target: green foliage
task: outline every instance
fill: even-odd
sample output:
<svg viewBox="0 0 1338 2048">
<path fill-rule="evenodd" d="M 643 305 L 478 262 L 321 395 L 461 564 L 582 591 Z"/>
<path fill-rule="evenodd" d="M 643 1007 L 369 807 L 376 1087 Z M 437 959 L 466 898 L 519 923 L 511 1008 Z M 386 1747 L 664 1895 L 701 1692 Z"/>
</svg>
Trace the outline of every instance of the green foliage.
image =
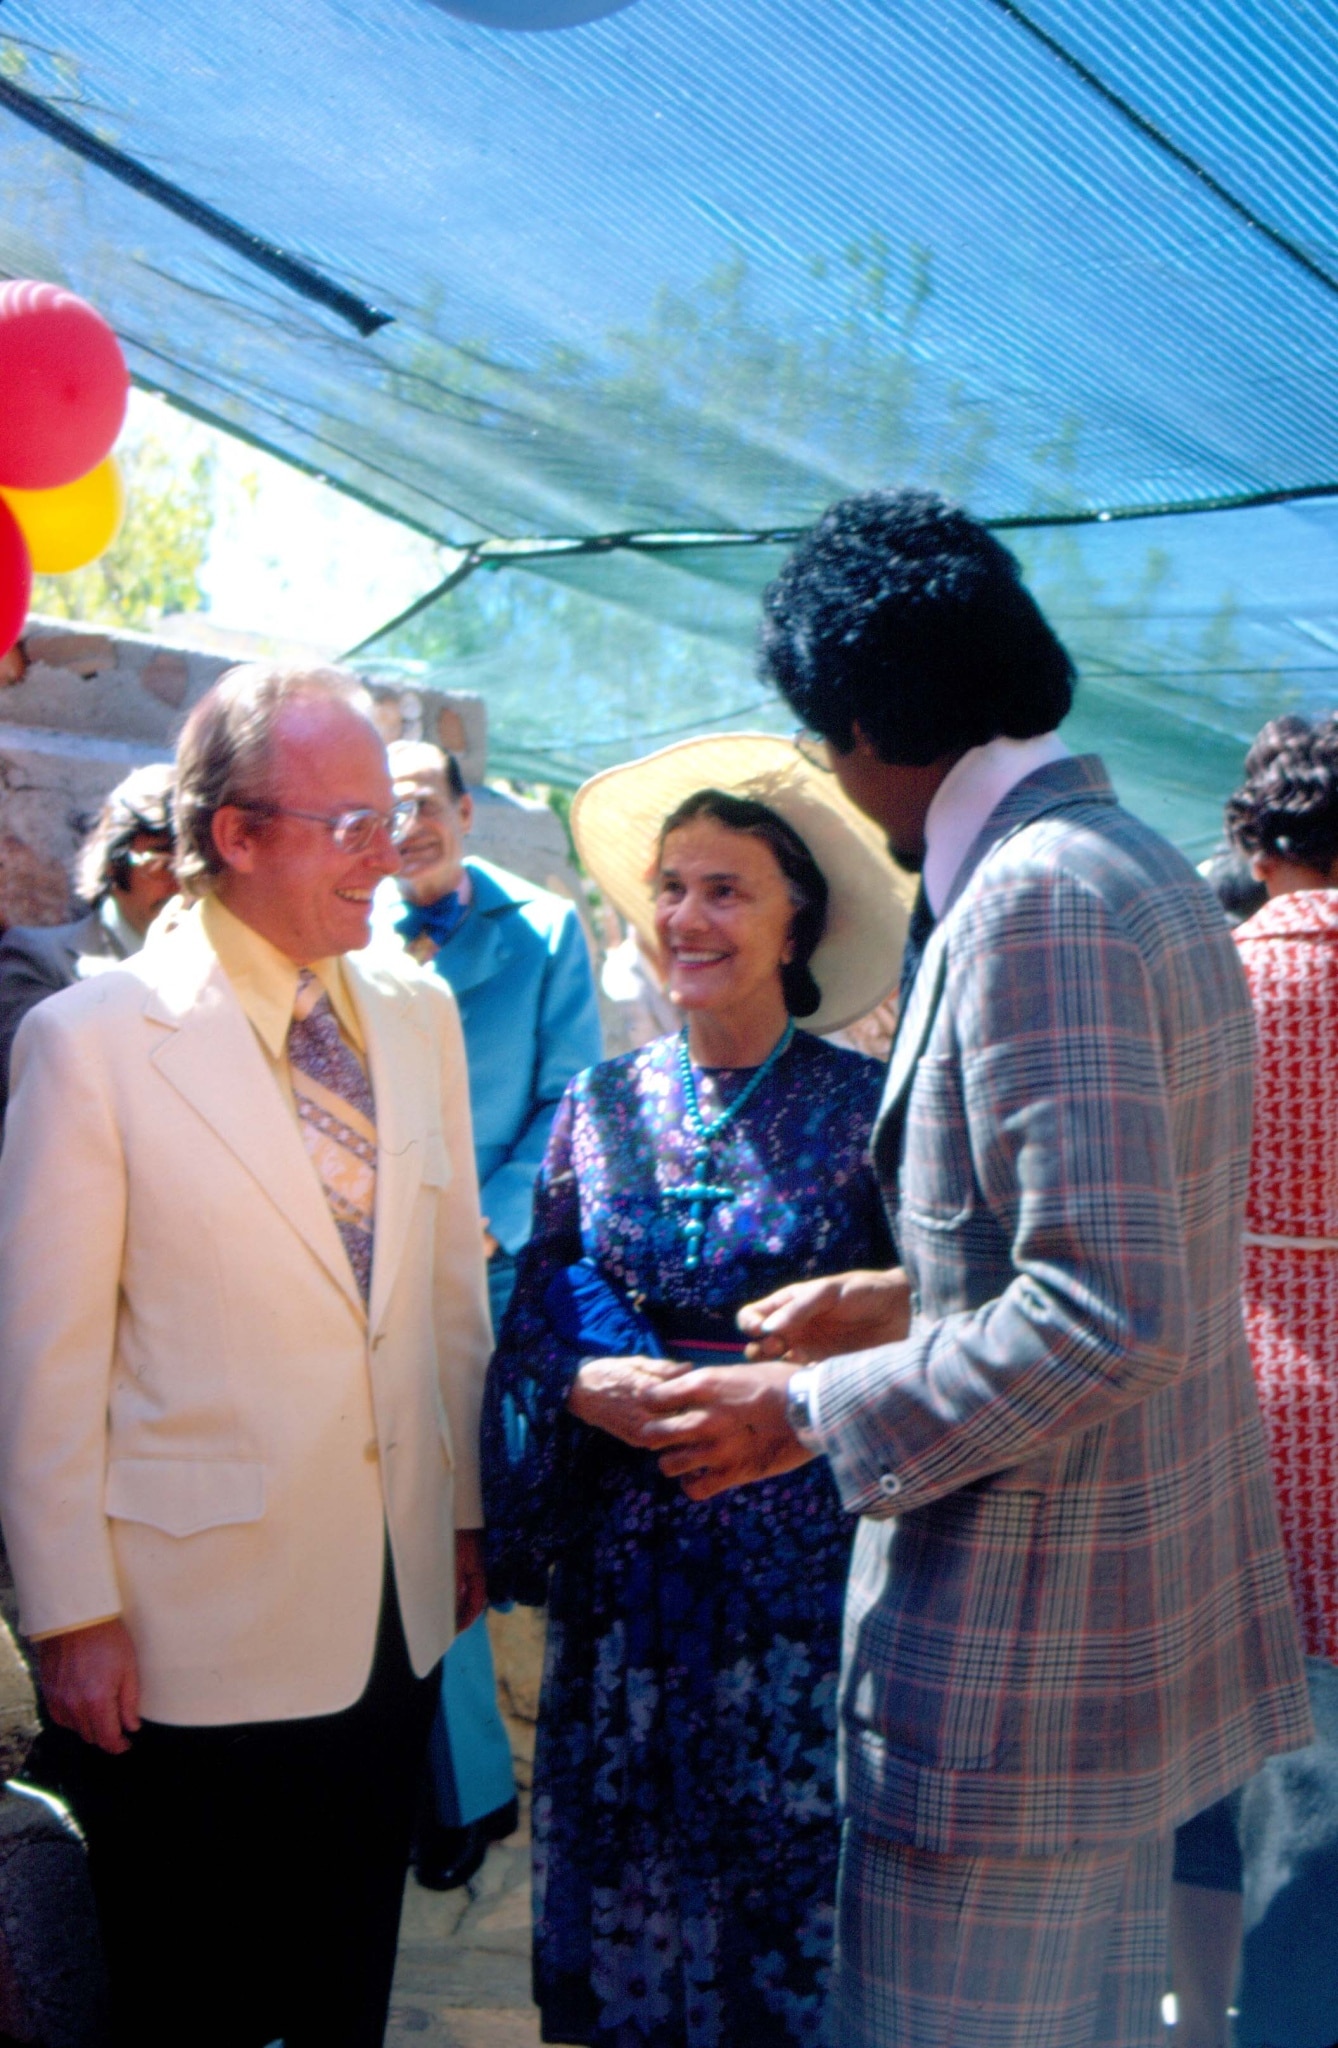
<svg viewBox="0 0 1338 2048">
<path fill-rule="evenodd" d="M 487 570 L 474 576 L 383 644 L 377 653 L 420 666 L 446 687 L 479 690 L 489 702 L 489 757 L 493 770 L 532 783 L 573 788 L 596 766 L 612 763 L 717 722 L 758 723 L 755 711 L 765 695 L 751 671 L 750 651 L 677 629 L 646 612 L 517 570 Z"/>
<path fill-rule="evenodd" d="M 730 503 L 753 504 L 759 525 L 812 515 L 844 492 L 917 478 L 969 503 L 985 478 L 997 423 L 941 378 L 920 338 L 935 291 L 932 253 L 876 234 L 810 261 L 810 272 L 828 288 L 830 316 L 821 327 L 771 318 L 746 259 L 739 253 L 690 291 L 663 289 L 642 327 L 610 335 L 597 361 L 568 349 L 541 365 L 528 393 L 555 432 L 580 421 L 584 438 L 572 464 L 616 501 L 624 467 L 630 493 L 653 472 L 664 493 L 666 529 L 716 524 L 713 479 L 727 477 Z M 788 730 L 787 714 L 753 674 L 759 590 L 780 562 L 779 550 L 664 555 L 654 566 L 624 551 L 476 574 L 386 643 L 385 652 L 418 661 L 452 686 L 480 688 L 490 704 L 493 761 L 510 773 L 569 786 L 596 767 L 700 730 L 732 724 Z M 1160 823 L 1199 844 L 1216 834 L 1218 792 L 1233 782 L 1245 738 L 1290 695 L 1284 678 L 1249 667 L 1239 643 L 1230 591 L 1208 619 L 1185 628 L 1165 616 L 1172 562 L 1155 546 L 1118 585 L 1096 568 L 1112 555 L 1102 536 L 1058 529 L 1005 535 L 1082 669 L 1073 739 L 1105 752 L 1128 794 Z M 1081 467 L 1082 421 L 1062 416 L 1033 453 L 1040 505 L 1073 503 Z"/>
<path fill-rule="evenodd" d="M 596 359 L 568 347 L 549 356 L 525 388 L 526 405 L 543 419 L 531 459 L 539 466 L 558 460 L 596 481 L 602 506 L 636 493 L 659 492 L 666 527 L 720 526 L 715 479 L 764 526 L 806 516 L 841 491 L 925 471 L 964 492 L 981 471 L 991 428 L 952 391 L 933 390 L 917 354 L 917 330 L 934 291 L 931 254 L 915 245 L 898 258 L 888 238 L 874 234 L 823 261 L 832 315 L 823 325 L 772 318 L 745 257 L 738 253 L 691 290 L 661 290 L 642 328 L 612 333 Z M 493 763 L 509 773 L 573 787 L 590 769 L 713 725 L 786 725 L 786 716 L 755 677 L 756 591 L 780 558 L 771 550 L 740 560 L 675 555 L 662 568 L 628 556 L 601 556 L 475 575 L 380 646 L 378 653 L 420 663 L 453 687 L 479 688 L 490 702 Z M 405 401 L 458 408 L 459 394 L 426 362 L 405 381 Z M 494 351 L 481 344 L 470 351 L 471 382 L 501 403 L 511 387 Z"/>
<path fill-rule="evenodd" d="M 481 339 L 468 349 L 429 344 L 405 383 L 404 400 L 465 423 L 550 498 L 550 531 L 800 526 L 848 492 L 918 481 L 969 505 L 999 494 L 996 444 L 1012 451 L 1011 474 L 1033 478 L 1030 501 L 1011 509 L 1040 516 L 1080 504 L 1086 426 L 1080 417 L 1056 413 L 1031 449 L 1016 448 L 1017 425 L 946 375 L 935 336 L 936 268 L 933 252 L 885 233 L 868 233 L 810 257 L 806 271 L 821 289 L 821 314 L 797 317 L 770 299 L 767 277 L 738 252 L 691 288 L 665 286 L 640 325 L 607 335 L 591 352 L 565 345 L 522 368 Z M 569 788 L 592 770 L 693 732 L 733 725 L 788 730 L 788 716 L 753 671 L 760 590 L 779 565 L 780 549 L 742 547 L 644 556 L 623 549 L 476 574 L 383 646 L 452 686 L 479 689 L 490 703 L 492 760 L 507 773 Z M 1220 832 L 1220 801 L 1237 778 L 1245 746 L 1263 719 L 1300 696 L 1284 672 L 1246 655 L 1231 589 L 1196 617 L 1178 618 L 1174 563 L 1160 546 L 1140 546 L 1136 528 L 1015 531 L 1005 535 L 1081 670 L 1070 741 L 1103 752 L 1127 801 L 1191 850 L 1204 851 Z"/>
<path fill-rule="evenodd" d="M 215 512 L 215 465 L 212 453 L 203 452 L 183 466 L 162 442 L 147 436 L 119 452 L 126 488 L 126 515 L 119 534 L 99 560 L 66 575 L 34 577 L 32 608 L 47 615 L 140 629 L 152 628 L 165 614 L 205 609 L 199 577 L 208 553 Z"/>
<path fill-rule="evenodd" d="M 738 251 L 691 290 L 662 289 L 643 328 L 612 333 L 598 364 L 566 355 L 547 370 L 568 396 L 594 395 L 606 424 L 622 417 L 634 431 L 640 462 L 648 451 L 678 474 L 683 514 L 675 523 L 698 523 L 709 514 L 712 479 L 727 474 L 732 501 L 752 502 L 759 526 L 801 518 L 842 489 L 869 488 L 897 475 L 934 476 L 948 492 L 966 492 L 979 475 L 994 429 L 958 386 L 932 370 L 918 333 L 935 291 L 932 252 L 913 242 L 899 255 L 886 235 L 874 232 L 834 256 L 816 258 L 809 270 L 829 288 L 829 310 L 823 320 L 772 315 L 745 256 Z"/>
</svg>

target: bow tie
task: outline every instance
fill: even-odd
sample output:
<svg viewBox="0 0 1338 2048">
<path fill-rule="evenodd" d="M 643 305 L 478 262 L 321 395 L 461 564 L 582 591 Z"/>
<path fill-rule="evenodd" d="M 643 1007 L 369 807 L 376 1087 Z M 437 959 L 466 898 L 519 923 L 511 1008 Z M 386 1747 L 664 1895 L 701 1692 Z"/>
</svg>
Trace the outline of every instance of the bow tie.
<svg viewBox="0 0 1338 2048">
<path fill-rule="evenodd" d="M 396 931 L 408 947 L 423 935 L 429 936 L 438 948 L 445 945 L 463 921 L 467 908 L 461 901 L 457 892 L 452 891 L 428 905 L 405 903 L 396 922 Z"/>
</svg>

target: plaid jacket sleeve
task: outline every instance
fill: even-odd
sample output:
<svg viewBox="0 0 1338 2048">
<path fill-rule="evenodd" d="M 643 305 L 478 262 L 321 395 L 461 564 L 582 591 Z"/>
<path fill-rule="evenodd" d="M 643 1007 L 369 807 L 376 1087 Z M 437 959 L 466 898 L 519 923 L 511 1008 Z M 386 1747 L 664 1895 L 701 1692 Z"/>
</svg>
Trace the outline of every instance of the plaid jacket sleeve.
<svg viewBox="0 0 1338 2048">
<path fill-rule="evenodd" d="M 1091 878 L 1071 868 L 1035 863 L 960 904 L 949 945 L 944 991 L 909 1093 L 897 1216 L 898 1238 L 921 1304 L 908 1341 L 831 1361 L 821 1369 L 820 1402 L 825 1448 L 847 1509 L 868 1516 L 898 1515 L 991 1474 L 1024 1465 L 1056 1442 L 1098 1424 L 1175 1377 L 1185 1365 L 1192 1321 L 1168 1093 L 1161 999 L 1130 925 Z M 1207 1112 L 1216 1076 L 1206 1065 L 1199 1082 Z"/>
</svg>

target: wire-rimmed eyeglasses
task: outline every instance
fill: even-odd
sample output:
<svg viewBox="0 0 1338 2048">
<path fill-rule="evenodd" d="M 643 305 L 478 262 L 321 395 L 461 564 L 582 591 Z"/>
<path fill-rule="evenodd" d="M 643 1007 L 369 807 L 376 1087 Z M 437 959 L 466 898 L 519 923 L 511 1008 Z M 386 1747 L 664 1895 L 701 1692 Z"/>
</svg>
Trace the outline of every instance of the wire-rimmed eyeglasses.
<svg viewBox="0 0 1338 2048">
<path fill-rule="evenodd" d="M 830 742 L 807 728 L 798 728 L 793 735 L 793 743 L 804 759 L 824 773 L 834 773 Z"/>
<path fill-rule="evenodd" d="M 366 852 L 373 846 L 378 831 L 385 831 L 394 847 L 400 846 L 413 827 L 418 808 L 413 800 L 407 799 L 396 803 L 388 814 L 369 808 L 352 808 L 332 816 L 261 802 L 244 803 L 237 807 L 259 815 L 292 817 L 322 824 L 329 830 L 336 848 L 342 853 L 355 856 Z"/>
</svg>

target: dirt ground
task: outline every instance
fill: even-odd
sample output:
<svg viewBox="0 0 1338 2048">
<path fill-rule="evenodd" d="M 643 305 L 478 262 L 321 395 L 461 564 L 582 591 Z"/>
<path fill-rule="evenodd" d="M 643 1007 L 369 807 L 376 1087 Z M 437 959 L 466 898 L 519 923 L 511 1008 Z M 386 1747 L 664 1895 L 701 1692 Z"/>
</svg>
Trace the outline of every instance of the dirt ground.
<svg viewBox="0 0 1338 2048">
<path fill-rule="evenodd" d="M 530 1999 L 530 1918 L 528 1796 L 522 1794 L 522 1825 L 515 1837 L 491 1847 L 482 1869 L 467 1888 L 443 1894 L 423 1891 L 411 1877 L 407 1886 L 395 1987 L 386 2039 L 387 2048 L 507 2048 L 533 2048 L 540 2040 L 536 2013 Z"/>
</svg>

